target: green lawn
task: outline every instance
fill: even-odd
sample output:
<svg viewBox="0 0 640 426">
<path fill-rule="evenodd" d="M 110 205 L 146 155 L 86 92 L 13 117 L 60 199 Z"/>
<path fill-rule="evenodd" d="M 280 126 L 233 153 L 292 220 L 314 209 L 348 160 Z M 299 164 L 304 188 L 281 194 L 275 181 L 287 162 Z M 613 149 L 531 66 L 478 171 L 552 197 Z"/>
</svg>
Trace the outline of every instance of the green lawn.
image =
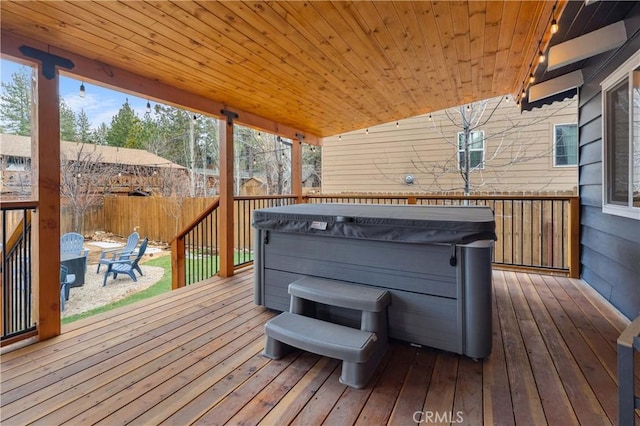
<svg viewBox="0 0 640 426">
<path fill-rule="evenodd" d="M 156 266 L 164 268 L 164 273 L 162 277 L 159 281 L 148 288 L 125 298 L 109 304 L 98 307 L 80 314 L 72 315 L 68 317 L 62 318 L 62 324 L 68 324 L 72 322 L 116 308 L 140 301 L 163 293 L 171 290 L 171 256 L 164 256 L 145 262 L 144 265 Z M 217 256 L 213 256 L 209 258 L 192 260 L 187 260 L 187 274 L 190 273 L 190 266 L 196 282 L 209 276 L 204 276 L 199 277 L 203 272 L 210 273 L 219 266 Z M 237 252 L 234 259 L 236 264 L 241 260 L 245 261 L 250 260 L 252 256 L 245 254 L 239 255 Z"/>
</svg>

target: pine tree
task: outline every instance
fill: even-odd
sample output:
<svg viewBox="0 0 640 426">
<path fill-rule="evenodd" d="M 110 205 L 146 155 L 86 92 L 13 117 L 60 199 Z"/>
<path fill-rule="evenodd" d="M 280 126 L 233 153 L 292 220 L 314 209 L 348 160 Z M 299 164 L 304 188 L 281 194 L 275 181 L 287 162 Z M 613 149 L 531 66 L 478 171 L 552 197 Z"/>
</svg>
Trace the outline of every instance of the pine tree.
<svg viewBox="0 0 640 426">
<path fill-rule="evenodd" d="M 66 103 L 61 96 L 59 101 L 60 117 L 60 136 L 61 140 L 68 141 L 76 141 L 77 136 L 76 133 L 76 120 L 75 113 L 71 109 Z"/>
<path fill-rule="evenodd" d="M 140 120 L 129 104 L 127 99 L 117 114 L 113 118 L 108 132 L 106 136 L 106 143 L 111 146 L 124 147 L 135 145 L 135 141 L 133 141 L 137 133 L 137 127 L 141 126 Z"/>
<path fill-rule="evenodd" d="M 84 143 L 95 143 L 92 137 L 92 133 L 89 120 L 86 114 L 83 109 L 78 113 L 76 118 L 77 140 Z"/>
<path fill-rule="evenodd" d="M 17 72 L 12 74 L 12 78 L 10 82 L 2 83 L 2 93 L 0 96 L 0 121 L 2 124 L 2 132 L 26 136 L 31 134 L 31 112 L 32 98 L 31 81 L 33 77 L 33 69 L 26 67 L 21 67 Z"/>
<path fill-rule="evenodd" d="M 93 143 L 99 145 L 107 145 L 107 136 L 109 132 L 109 127 L 105 123 L 101 123 L 100 126 L 92 131 L 90 138 Z"/>
</svg>

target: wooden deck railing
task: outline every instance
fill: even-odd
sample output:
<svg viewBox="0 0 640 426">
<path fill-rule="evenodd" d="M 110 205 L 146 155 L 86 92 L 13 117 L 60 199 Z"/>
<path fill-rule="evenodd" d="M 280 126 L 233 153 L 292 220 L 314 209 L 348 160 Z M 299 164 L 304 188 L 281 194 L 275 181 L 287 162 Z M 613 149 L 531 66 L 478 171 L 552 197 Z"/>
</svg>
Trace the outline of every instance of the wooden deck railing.
<svg viewBox="0 0 640 426">
<path fill-rule="evenodd" d="M 470 196 L 456 195 L 410 195 L 406 196 L 390 195 L 340 195 L 310 195 L 305 197 L 306 202 L 311 203 L 337 202 L 342 203 L 439 205 L 477 205 L 490 207 L 495 214 L 497 238 L 494 253 L 493 264 L 511 268 L 564 273 L 573 278 L 579 278 L 579 197 L 570 195 L 474 195 Z"/>
<path fill-rule="evenodd" d="M 37 209 L 37 202 L 4 202 L 0 204 L 2 234 L 1 238 L 0 255 L 2 262 L 0 266 L 0 278 L 1 282 L 0 301 L 2 312 L 0 316 L 1 342 L 2 346 L 23 338 L 27 335 L 34 335 L 36 331 L 36 321 L 33 310 L 33 295 L 31 267 L 32 252 L 31 241 L 31 211 Z"/>
<path fill-rule="evenodd" d="M 218 215 L 219 200 L 216 200 L 189 225 L 177 235 L 171 244 L 172 250 L 172 284 L 173 288 L 181 287 L 207 279 L 215 275 L 219 269 L 218 251 L 219 246 Z M 262 208 L 291 204 L 295 203 L 296 198 L 291 196 L 273 196 L 245 197 L 234 198 L 234 267 L 238 268 L 253 261 L 253 230 L 251 226 L 251 218 L 254 210 Z"/>
<path fill-rule="evenodd" d="M 440 205 L 479 205 L 491 207 L 495 215 L 497 237 L 494 253 L 494 264 L 502 267 L 562 273 L 577 279 L 579 266 L 578 247 L 579 205 L 577 196 L 509 196 L 505 195 L 489 196 L 423 195 L 340 195 L 309 195 L 302 198 L 303 202 L 312 203 L 336 202 L 341 203 Z M 172 242 L 173 287 L 177 288 L 209 278 L 217 273 L 219 264 L 217 256 L 219 239 L 217 214 L 218 202 L 216 201 L 178 235 Z M 293 204 L 297 201 L 295 196 L 246 196 L 234 198 L 234 266 L 239 267 L 252 261 L 253 232 L 251 218 L 254 210 L 274 206 Z"/>
</svg>

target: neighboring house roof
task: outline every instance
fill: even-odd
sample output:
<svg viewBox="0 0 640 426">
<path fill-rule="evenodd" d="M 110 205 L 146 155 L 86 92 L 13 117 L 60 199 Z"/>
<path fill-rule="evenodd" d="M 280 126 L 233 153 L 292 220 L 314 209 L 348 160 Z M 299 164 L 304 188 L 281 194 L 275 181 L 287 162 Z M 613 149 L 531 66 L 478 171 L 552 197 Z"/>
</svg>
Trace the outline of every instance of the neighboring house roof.
<svg viewBox="0 0 640 426">
<path fill-rule="evenodd" d="M 135 166 L 158 167 L 164 168 L 185 169 L 185 167 L 144 150 L 91 144 L 87 143 L 61 141 L 61 158 L 71 159 L 76 158 L 79 151 L 86 153 L 95 153 L 95 158 L 99 158 L 101 163 L 119 164 Z M 25 136 L 6 134 L 0 134 L 0 155 L 29 158 L 31 157 L 31 136 Z"/>
</svg>

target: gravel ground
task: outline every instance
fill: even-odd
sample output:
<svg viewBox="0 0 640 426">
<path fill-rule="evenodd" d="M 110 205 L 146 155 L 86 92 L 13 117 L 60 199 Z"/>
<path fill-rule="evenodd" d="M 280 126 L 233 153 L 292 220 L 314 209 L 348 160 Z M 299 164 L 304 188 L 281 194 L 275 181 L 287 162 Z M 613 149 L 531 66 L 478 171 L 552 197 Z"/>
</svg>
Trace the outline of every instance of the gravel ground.
<svg viewBox="0 0 640 426">
<path fill-rule="evenodd" d="M 119 300 L 149 287 L 160 280 L 164 274 L 164 269 L 159 267 L 140 265 L 144 275 L 140 277 L 136 271 L 137 282 L 134 282 L 127 274 L 119 274 L 115 281 L 111 275 L 107 281 L 106 286 L 102 286 L 104 275 L 106 268 L 102 267 L 100 273 L 96 273 L 97 265 L 89 263 L 84 285 L 79 287 L 72 287 L 70 290 L 69 300 L 65 302 L 65 309 L 62 313 L 62 317 L 65 317 L 81 313 L 100 306 Z"/>
<path fill-rule="evenodd" d="M 65 302 L 65 309 L 62 313 L 62 317 L 78 314 L 110 303 L 124 298 L 149 287 L 161 279 L 164 272 L 163 268 L 141 264 L 140 265 L 144 275 L 140 276 L 136 271 L 137 282 L 134 282 L 127 274 L 119 274 L 115 281 L 111 275 L 107 280 L 106 286 L 102 286 L 105 272 L 107 268 L 103 265 L 99 273 L 96 273 L 97 263 L 102 249 L 86 242 L 84 247 L 89 248 L 89 262 L 83 287 L 71 287 L 69 300 Z M 148 259 L 168 254 L 168 250 L 144 256 L 142 262 Z M 115 241 L 124 244 L 121 238 Z"/>
</svg>

